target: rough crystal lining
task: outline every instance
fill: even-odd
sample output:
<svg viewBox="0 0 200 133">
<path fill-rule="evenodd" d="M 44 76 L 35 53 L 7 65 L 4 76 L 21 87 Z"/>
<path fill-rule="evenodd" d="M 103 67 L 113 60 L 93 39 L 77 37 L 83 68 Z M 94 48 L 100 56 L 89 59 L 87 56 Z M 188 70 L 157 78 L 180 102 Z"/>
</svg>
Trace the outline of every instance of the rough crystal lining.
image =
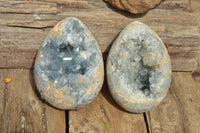
<svg viewBox="0 0 200 133">
<path fill-rule="evenodd" d="M 91 53 L 86 50 L 83 45 L 75 45 L 68 43 L 70 42 L 64 43 L 59 44 L 61 45 L 54 44 L 51 42 L 44 46 L 46 47 L 42 48 L 48 50 L 48 55 L 52 55 L 50 56 L 45 56 L 44 55 L 43 60 L 47 60 L 51 61 L 49 63 L 45 63 L 42 69 L 45 73 L 49 73 L 47 75 L 50 80 L 53 81 L 58 77 L 56 75 L 69 74 L 79 74 L 84 75 L 88 70 L 91 65 L 91 63 L 95 58 L 96 53 Z M 59 73 L 55 75 L 55 72 Z"/>
<path fill-rule="evenodd" d="M 151 66 L 144 65 L 143 60 L 145 52 L 147 52 L 147 50 L 145 50 L 145 44 L 143 42 L 144 40 L 139 41 L 139 38 L 138 40 L 134 39 L 130 40 L 133 44 L 136 43 L 135 48 L 139 51 L 138 55 L 140 58 L 140 60 L 137 60 L 133 59 L 133 63 L 134 62 L 139 64 L 138 70 L 134 72 L 132 76 L 135 78 L 134 83 L 139 85 L 135 85 L 140 87 L 137 88 L 137 89 L 143 92 L 144 95 L 149 96 L 150 96 L 151 91 L 150 86 L 150 82 L 149 80 L 153 73 L 152 72 L 154 71 L 154 67 L 149 67 Z M 129 42 L 129 40 L 126 41 Z"/>
<path fill-rule="evenodd" d="M 139 48 L 139 53 L 140 51 L 139 55 L 141 56 L 141 61 L 140 59 L 139 63 L 141 66 L 140 65 L 140 70 L 138 70 L 138 75 L 139 73 L 138 77 L 140 81 L 140 86 L 142 86 L 138 89 L 140 90 L 147 96 L 149 96 L 151 92 L 150 87 L 150 83 L 149 79 L 151 75 L 152 67 L 144 66 L 143 59 L 142 54 L 143 56 L 142 51 L 145 51 L 144 48 L 145 50 L 143 42 L 145 40 L 143 40 L 139 43 L 137 43 L 137 46 L 142 46 L 140 47 Z"/>
<path fill-rule="evenodd" d="M 140 78 L 141 86 L 143 86 L 138 89 L 140 90 L 147 96 L 149 96 L 151 92 L 150 87 L 150 81 L 149 80 L 150 76 L 150 72 L 149 71 L 151 70 L 146 70 L 148 71 L 145 75 L 141 75 L 140 71 L 139 74 L 138 78 L 139 77 Z M 145 69 L 144 67 L 143 69 Z"/>
<path fill-rule="evenodd" d="M 85 50 L 84 48 L 80 46 L 76 47 L 72 46 L 69 42 L 68 44 L 62 43 L 63 44 L 59 45 L 59 52 L 67 54 L 68 54 L 69 52 L 70 56 L 63 57 L 63 67 L 65 63 L 65 67 L 64 70 L 65 74 L 69 74 L 72 73 L 74 74 L 79 73 L 83 75 L 87 72 L 89 65 L 90 65 L 89 60 L 88 61 L 86 57 L 86 59 L 82 59 L 80 55 L 80 53 L 84 51 Z"/>
</svg>

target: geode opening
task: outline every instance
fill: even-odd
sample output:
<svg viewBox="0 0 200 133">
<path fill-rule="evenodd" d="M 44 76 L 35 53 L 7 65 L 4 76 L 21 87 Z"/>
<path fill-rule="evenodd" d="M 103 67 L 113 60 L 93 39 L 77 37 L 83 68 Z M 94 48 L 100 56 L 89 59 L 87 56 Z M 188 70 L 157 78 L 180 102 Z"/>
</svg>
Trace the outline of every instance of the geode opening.
<svg viewBox="0 0 200 133">
<path fill-rule="evenodd" d="M 96 57 L 95 58 L 96 54 L 94 53 L 89 53 L 84 46 L 76 44 L 70 44 L 69 42 L 58 44 L 57 43 L 52 41 L 52 42 L 46 44 L 42 49 L 48 51 L 48 55 L 52 55 L 50 56 L 45 56 L 44 55 L 43 60 L 50 61 L 50 63 L 46 63 L 43 67 L 42 65 L 41 68 L 45 73 L 49 73 L 47 75 L 50 80 L 53 81 L 58 80 L 59 77 L 64 74 L 77 74 L 84 75 L 88 70 L 91 65 L 92 65 L 91 62 L 93 62 Z M 57 70 L 58 74 L 54 74 Z"/>
</svg>

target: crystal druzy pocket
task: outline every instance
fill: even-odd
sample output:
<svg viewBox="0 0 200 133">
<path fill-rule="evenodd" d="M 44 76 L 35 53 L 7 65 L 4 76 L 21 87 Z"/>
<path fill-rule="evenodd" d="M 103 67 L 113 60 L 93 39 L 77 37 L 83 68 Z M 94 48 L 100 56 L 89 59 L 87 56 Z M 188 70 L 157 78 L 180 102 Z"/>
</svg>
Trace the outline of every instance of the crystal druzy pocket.
<svg viewBox="0 0 200 133">
<path fill-rule="evenodd" d="M 133 22 L 126 27 L 120 34 L 114 42 L 111 48 L 107 61 L 107 72 L 106 70 L 109 89 L 113 97 L 119 105 L 123 108 L 128 111 L 137 113 L 144 112 L 151 110 L 157 106 L 165 97 L 168 91 L 171 80 L 171 62 L 167 51 L 162 41 L 155 32 L 146 25 L 140 22 Z"/>
<path fill-rule="evenodd" d="M 98 45 L 96 41 L 87 28 L 81 21 L 75 18 L 68 18 L 58 23 L 50 32 L 43 42 L 38 52 L 35 62 L 34 71 L 34 75 L 37 88 L 42 97 L 49 103 L 55 107 L 68 110 L 76 109 L 80 108 L 89 103 L 96 97 L 100 90 L 102 86 L 104 77 L 104 69 L 102 56 Z"/>
</svg>

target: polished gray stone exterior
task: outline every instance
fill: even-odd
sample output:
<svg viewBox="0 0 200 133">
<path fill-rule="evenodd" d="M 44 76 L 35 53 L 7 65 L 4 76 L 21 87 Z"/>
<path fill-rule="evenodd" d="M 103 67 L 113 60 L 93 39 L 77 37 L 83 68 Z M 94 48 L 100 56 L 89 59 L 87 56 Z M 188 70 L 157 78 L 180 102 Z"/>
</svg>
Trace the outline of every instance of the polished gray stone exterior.
<svg viewBox="0 0 200 133">
<path fill-rule="evenodd" d="M 55 107 L 60 109 L 71 110 L 80 108 L 89 103 L 96 97 L 100 90 L 102 86 L 104 77 L 104 71 L 102 55 L 98 45 L 96 41 L 87 28 L 81 21 L 75 18 L 68 18 L 58 23 L 50 32 L 43 42 L 39 50 L 35 61 L 34 72 L 35 81 L 40 94 L 45 100 Z"/>
<path fill-rule="evenodd" d="M 140 22 L 133 22 L 126 27 L 120 34 L 114 42 L 112 46 L 108 56 L 106 69 L 108 85 L 109 85 L 109 89 L 113 97 L 120 106 L 126 110 L 132 112 L 138 113 L 145 112 L 151 110 L 157 106 L 165 97 L 168 91 L 171 80 L 171 62 L 167 51 L 162 41 L 154 31 L 146 25 Z"/>
</svg>

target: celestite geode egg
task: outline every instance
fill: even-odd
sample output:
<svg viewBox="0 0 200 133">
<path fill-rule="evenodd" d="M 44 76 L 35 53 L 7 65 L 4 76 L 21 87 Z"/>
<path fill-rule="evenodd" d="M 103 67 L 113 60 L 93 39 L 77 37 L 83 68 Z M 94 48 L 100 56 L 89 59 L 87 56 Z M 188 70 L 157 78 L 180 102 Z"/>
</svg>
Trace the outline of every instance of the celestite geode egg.
<svg viewBox="0 0 200 133">
<path fill-rule="evenodd" d="M 153 30 L 143 23 L 139 22 L 133 22 L 128 25 L 120 34 L 114 42 L 112 46 L 108 56 L 106 69 L 108 85 L 109 85 L 109 89 L 113 97 L 120 106 L 126 110 L 132 112 L 138 113 L 145 112 L 151 110 L 157 106 L 165 97 L 168 91 L 170 85 L 171 79 L 171 62 L 167 51 L 162 41 L 158 36 Z"/>
<path fill-rule="evenodd" d="M 71 110 L 80 108 L 89 103 L 96 97 L 100 90 L 102 86 L 104 78 L 104 69 L 102 56 L 98 45 L 96 41 L 87 28 L 81 21 L 75 18 L 67 18 L 60 22 L 50 31 L 48 35 L 43 42 L 38 52 L 35 62 L 34 71 L 34 75 L 37 88 L 42 97 L 49 103 L 55 107 L 60 109 Z"/>
</svg>

